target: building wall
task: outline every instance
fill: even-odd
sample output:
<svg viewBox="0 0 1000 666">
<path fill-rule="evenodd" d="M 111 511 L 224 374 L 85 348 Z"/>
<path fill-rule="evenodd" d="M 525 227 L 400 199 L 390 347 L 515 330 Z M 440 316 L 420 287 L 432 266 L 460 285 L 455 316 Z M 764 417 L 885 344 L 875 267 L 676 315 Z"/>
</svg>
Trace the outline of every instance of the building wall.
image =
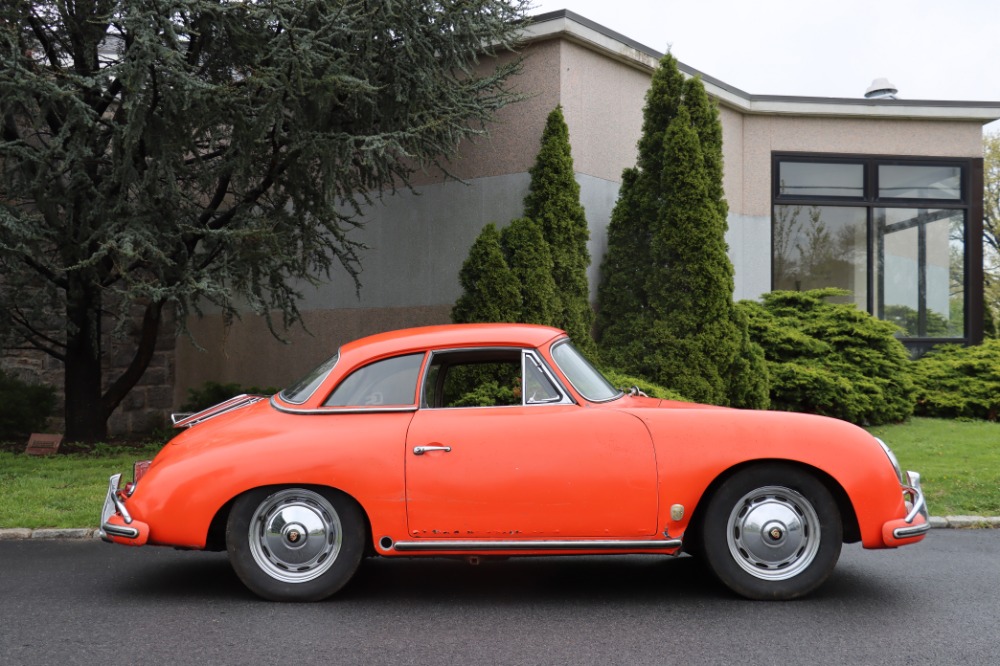
<svg viewBox="0 0 1000 666">
<path fill-rule="evenodd" d="M 208 380 L 278 386 L 288 384 L 351 339 L 392 328 L 448 322 L 452 304 L 461 292 L 457 275 L 472 243 L 488 222 L 504 225 L 523 214 L 523 205 L 546 116 L 561 103 L 569 129 L 577 177 L 591 232 L 591 294 L 595 297 L 601 261 L 606 250 L 606 230 L 617 196 L 622 170 L 634 165 L 650 71 L 565 39 L 546 39 L 527 46 L 524 72 L 513 81 L 526 99 L 499 112 L 488 137 L 466 144 L 446 169 L 461 182 L 436 171 L 420 172 L 413 179 L 414 191 L 401 191 L 376 203 L 365 215 L 365 225 L 354 237 L 369 247 L 362 254 L 361 290 L 359 294 L 345 272 L 320 287 L 303 286 L 302 315 L 309 334 L 297 328 L 285 334 L 289 345 L 274 340 L 261 319 L 250 315 L 226 330 L 219 316 L 210 314 L 189 324 L 202 352 L 185 339 L 178 341 L 174 405 L 184 402 L 187 390 Z M 945 156 L 981 156 L 981 124 L 974 122 L 749 114 L 727 106 L 720 108 L 724 146 L 724 186 L 730 210 L 727 240 L 735 270 L 735 298 L 755 299 L 771 289 L 770 169 L 772 151 Z"/>
<path fill-rule="evenodd" d="M 730 208 L 727 238 L 736 276 L 735 299 L 755 299 L 771 290 L 771 156 L 773 152 L 798 152 L 943 157 L 982 157 L 982 125 L 977 121 L 840 118 L 750 115 L 722 109 L 725 167 L 725 189 Z"/>
<path fill-rule="evenodd" d="M 189 389 L 209 380 L 262 386 L 287 384 L 333 353 L 340 344 L 368 334 L 401 327 L 449 322 L 450 309 L 462 291 L 457 276 L 471 246 L 484 226 L 492 221 L 502 227 L 521 214 L 546 117 L 560 103 L 567 121 L 581 195 L 591 233 L 589 245 L 592 261 L 589 273 L 592 296 L 596 296 L 600 263 L 606 249 L 606 229 L 617 195 L 622 170 L 635 164 L 636 144 L 641 128 L 643 100 L 651 74 L 606 58 L 583 47 L 560 39 L 533 43 L 525 52 L 525 70 L 514 82 L 526 100 L 501 110 L 487 137 L 464 145 L 460 157 L 447 164 L 447 171 L 461 182 L 436 171 L 420 172 L 413 180 L 414 189 L 385 197 L 365 212 L 365 226 L 352 236 L 369 248 L 362 252 L 361 291 L 356 294 L 352 280 L 342 271 L 318 288 L 302 285 L 303 298 L 299 305 L 308 334 L 297 328 L 286 333 L 287 345 L 271 337 L 263 319 L 249 314 L 226 330 L 218 313 L 188 322 L 199 349 L 187 339 L 178 342 L 175 404 L 182 404 Z"/>
<path fill-rule="evenodd" d="M 569 129 L 575 169 L 578 173 L 617 184 L 620 182 L 623 169 L 635 166 L 637 154 L 637 142 L 640 135 L 645 94 L 650 85 L 651 73 L 621 63 L 572 42 L 560 41 L 560 100 Z"/>
</svg>

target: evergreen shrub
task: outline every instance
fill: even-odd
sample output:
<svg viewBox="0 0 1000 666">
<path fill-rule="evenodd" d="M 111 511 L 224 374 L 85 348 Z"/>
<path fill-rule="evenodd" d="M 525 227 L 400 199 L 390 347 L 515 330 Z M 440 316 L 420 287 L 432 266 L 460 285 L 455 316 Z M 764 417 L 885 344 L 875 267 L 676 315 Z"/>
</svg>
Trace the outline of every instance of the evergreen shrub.
<svg viewBox="0 0 1000 666">
<path fill-rule="evenodd" d="M 734 275 L 725 240 L 728 208 L 722 187 L 723 165 L 721 125 L 717 106 L 709 99 L 699 78 L 686 79 L 669 53 L 662 58 L 647 93 L 636 166 L 623 171 L 622 184 L 608 228 L 608 242 L 598 294 L 597 331 L 604 363 L 668 386 L 698 402 L 746 408 L 768 407 L 768 377 L 762 352 L 748 334 L 746 315 L 733 304 Z"/>
<path fill-rule="evenodd" d="M 597 355 L 592 336 L 594 313 L 589 300 L 590 291 L 587 272 L 591 259 L 587 245 L 589 238 L 589 228 L 584 208 L 580 202 L 580 187 L 576 180 L 568 127 L 560 105 L 549 114 L 541 139 L 540 150 L 530 171 L 531 177 L 528 193 L 524 201 L 524 215 L 539 224 L 551 257 L 551 268 L 546 268 L 552 277 L 554 289 L 552 301 L 555 307 L 553 325 L 564 330 L 569 334 L 578 350 L 590 357 Z M 521 321 L 532 321 L 525 317 Z"/>
<path fill-rule="evenodd" d="M 493 223 L 485 226 L 470 250 L 459 276 L 463 292 L 452 310 L 452 320 L 457 323 L 486 322 L 517 322 L 547 325 L 565 330 L 582 353 L 592 358 L 597 355 L 591 331 L 594 317 L 590 304 L 587 271 L 591 259 L 588 250 L 589 230 L 584 209 L 579 200 L 580 188 L 575 178 L 568 131 L 561 107 L 556 107 L 549 115 L 542 135 L 540 151 L 532 168 L 529 189 L 524 201 L 525 217 L 514 220 L 500 232 Z"/>
<path fill-rule="evenodd" d="M 188 388 L 188 400 L 180 409 L 184 412 L 197 412 L 209 408 L 233 397 L 244 394 L 253 395 L 272 395 L 278 392 L 277 388 L 271 387 L 243 386 L 238 383 L 221 383 L 213 381 L 206 381 L 199 388 Z"/>
<path fill-rule="evenodd" d="M 456 323 L 497 322 L 518 322 L 521 309 L 521 287 L 506 261 L 501 243 L 501 235 L 495 224 L 490 223 L 485 226 L 472 246 L 459 274 L 459 279 L 464 291 L 451 311 L 452 320 Z"/>
<path fill-rule="evenodd" d="M 916 414 L 944 418 L 973 418 L 994 421 L 1000 420 L 1000 339 L 987 339 L 982 345 L 966 347 L 959 345 L 940 345 L 913 363 L 913 373 L 916 385 Z"/>
<path fill-rule="evenodd" d="M 17 440 L 25 438 L 34 432 L 42 432 L 56 405 L 56 393 L 54 387 L 27 383 L 13 375 L 0 371 L 0 440 Z"/>
<path fill-rule="evenodd" d="M 636 387 L 650 397 L 671 400 L 688 402 L 688 400 L 677 392 L 650 381 L 644 378 L 629 374 L 616 369 L 602 368 L 601 372 L 609 381 L 614 386 L 626 392 L 632 387 Z"/>
<path fill-rule="evenodd" d="M 772 408 L 831 416 L 859 424 L 873 425 L 903 421 L 912 414 L 915 392 L 907 350 L 895 336 L 898 328 L 891 323 L 879 320 L 850 303 L 832 303 L 827 299 L 848 294 L 844 290 L 829 288 L 801 292 L 781 291 L 766 294 L 761 303 L 745 301 L 740 304 L 749 317 L 751 336 L 763 349 L 770 376 L 770 396 Z"/>
</svg>

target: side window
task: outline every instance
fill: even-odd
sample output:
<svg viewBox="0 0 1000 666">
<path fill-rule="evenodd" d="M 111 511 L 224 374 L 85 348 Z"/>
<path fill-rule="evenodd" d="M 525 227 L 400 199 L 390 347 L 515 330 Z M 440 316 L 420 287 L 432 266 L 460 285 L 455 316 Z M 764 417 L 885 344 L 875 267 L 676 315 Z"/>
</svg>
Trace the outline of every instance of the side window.
<svg viewBox="0 0 1000 666">
<path fill-rule="evenodd" d="M 344 407 L 410 406 L 414 404 L 419 373 L 424 354 L 411 354 L 377 361 L 355 371 L 342 381 L 325 402 L 323 406 Z"/>
<path fill-rule="evenodd" d="M 563 397 L 543 371 L 536 359 L 531 356 L 526 356 L 524 364 L 524 404 L 541 404 L 559 402 Z"/>
<path fill-rule="evenodd" d="M 564 397 L 531 355 L 523 355 L 521 349 L 484 349 L 435 353 L 429 365 L 423 391 L 422 405 L 426 407 L 446 408 L 469 407 L 516 406 L 527 404 L 542 404 L 561 401 Z"/>
</svg>

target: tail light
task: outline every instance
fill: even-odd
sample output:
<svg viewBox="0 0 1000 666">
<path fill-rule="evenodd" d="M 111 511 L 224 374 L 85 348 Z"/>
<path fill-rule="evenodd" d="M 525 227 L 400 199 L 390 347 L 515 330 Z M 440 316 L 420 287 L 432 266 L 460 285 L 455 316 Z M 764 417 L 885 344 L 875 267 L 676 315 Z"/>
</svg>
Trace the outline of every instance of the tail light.
<svg viewBox="0 0 1000 666">
<path fill-rule="evenodd" d="M 124 490 L 125 496 L 131 496 L 131 495 L 140 479 L 144 476 L 150 467 L 151 461 L 148 460 L 134 462 L 133 471 L 133 480 L 129 483 L 125 484 Z"/>
</svg>

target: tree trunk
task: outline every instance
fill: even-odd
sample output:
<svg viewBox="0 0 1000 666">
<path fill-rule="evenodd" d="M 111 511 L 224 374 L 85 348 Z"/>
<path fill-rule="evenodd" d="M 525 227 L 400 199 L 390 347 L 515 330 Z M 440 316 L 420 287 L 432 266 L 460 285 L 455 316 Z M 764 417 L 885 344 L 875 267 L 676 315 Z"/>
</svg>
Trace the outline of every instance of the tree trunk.
<svg viewBox="0 0 1000 666">
<path fill-rule="evenodd" d="M 102 408 L 101 394 L 102 388 L 101 346 L 102 342 L 101 319 L 101 296 L 98 290 L 88 284 L 83 276 L 72 276 L 67 291 L 66 347 L 64 384 L 65 400 L 65 437 L 67 441 L 97 441 L 107 438 L 107 415 Z"/>
</svg>

